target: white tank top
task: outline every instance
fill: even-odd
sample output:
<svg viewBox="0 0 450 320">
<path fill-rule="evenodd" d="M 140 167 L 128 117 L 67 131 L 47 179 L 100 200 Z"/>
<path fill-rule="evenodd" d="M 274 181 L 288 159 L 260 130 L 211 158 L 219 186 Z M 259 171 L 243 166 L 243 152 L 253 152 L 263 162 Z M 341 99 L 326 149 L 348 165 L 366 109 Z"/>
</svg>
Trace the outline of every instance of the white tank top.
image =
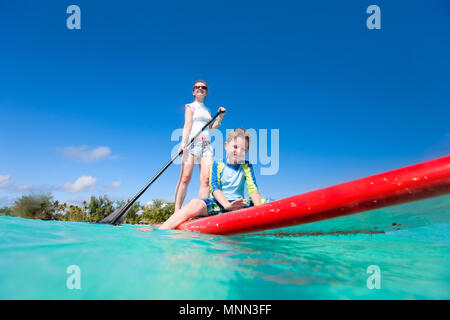
<svg viewBox="0 0 450 320">
<path fill-rule="evenodd" d="M 209 109 L 204 105 L 206 104 L 195 101 L 185 106 L 189 107 L 193 113 L 193 120 L 190 134 L 189 141 L 212 119 Z M 203 137 L 204 138 L 209 139 L 209 128 L 207 128 L 197 137 L 199 138 Z"/>
</svg>

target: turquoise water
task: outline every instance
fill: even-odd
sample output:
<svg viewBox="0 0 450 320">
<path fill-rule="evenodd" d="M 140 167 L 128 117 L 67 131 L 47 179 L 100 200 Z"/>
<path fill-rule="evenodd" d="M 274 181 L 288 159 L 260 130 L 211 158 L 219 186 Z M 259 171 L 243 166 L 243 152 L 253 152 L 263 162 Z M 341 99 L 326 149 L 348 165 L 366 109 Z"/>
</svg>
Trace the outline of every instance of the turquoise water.
<svg viewBox="0 0 450 320">
<path fill-rule="evenodd" d="M 32 220 L 10 217 L 0 217 L 0 299 L 450 299 L 450 202 L 447 196 L 415 203 L 283 230 L 242 236 L 219 236 L 177 231 L 155 231 L 144 233 L 137 231 L 138 226 L 126 225 L 118 227 L 98 224 Z M 381 288 L 369 290 L 367 286 L 367 267 L 376 264 L 380 270 Z M 80 267 L 80 289 L 68 289 L 66 283 L 68 276 L 67 269 L 71 264 Z M 334 234 L 339 229 L 340 235 Z"/>
</svg>

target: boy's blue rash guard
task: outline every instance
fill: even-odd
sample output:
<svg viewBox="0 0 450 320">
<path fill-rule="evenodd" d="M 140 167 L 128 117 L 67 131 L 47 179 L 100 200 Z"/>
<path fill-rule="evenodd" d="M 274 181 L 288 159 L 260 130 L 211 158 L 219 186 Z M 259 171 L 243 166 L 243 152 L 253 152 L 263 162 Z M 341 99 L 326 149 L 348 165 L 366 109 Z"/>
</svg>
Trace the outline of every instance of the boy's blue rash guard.
<svg viewBox="0 0 450 320">
<path fill-rule="evenodd" d="M 219 163 L 213 162 L 211 167 L 209 183 L 211 196 L 215 190 L 221 190 L 227 200 L 232 201 L 236 200 L 240 198 L 244 198 L 244 186 L 247 182 L 247 190 L 249 197 L 254 194 L 259 192 L 258 189 L 252 166 L 247 160 L 244 164 L 233 165 L 226 163 Z"/>
</svg>

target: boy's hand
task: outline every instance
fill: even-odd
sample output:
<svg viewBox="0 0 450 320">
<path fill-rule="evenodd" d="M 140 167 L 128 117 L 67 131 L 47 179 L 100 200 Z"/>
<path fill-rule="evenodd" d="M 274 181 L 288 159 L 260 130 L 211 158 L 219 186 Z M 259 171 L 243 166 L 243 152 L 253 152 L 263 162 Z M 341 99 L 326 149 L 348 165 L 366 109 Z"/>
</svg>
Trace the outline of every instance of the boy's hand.
<svg viewBox="0 0 450 320">
<path fill-rule="evenodd" d="M 247 204 L 246 200 L 241 198 L 241 199 L 236 200 L 230 203 L 225 209 L 230 211 L 237 210 L 247 205 Z"/>
</svg>

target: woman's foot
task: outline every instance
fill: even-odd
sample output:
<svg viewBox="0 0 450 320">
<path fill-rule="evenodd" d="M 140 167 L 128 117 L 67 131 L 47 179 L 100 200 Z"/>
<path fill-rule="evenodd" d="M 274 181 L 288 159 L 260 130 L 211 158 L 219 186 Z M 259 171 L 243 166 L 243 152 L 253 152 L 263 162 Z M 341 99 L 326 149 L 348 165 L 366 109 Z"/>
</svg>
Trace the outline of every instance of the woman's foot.
<svg viewBox="0 0 450 320">
<path fill-rule="evenodd" d="M 136 229 L 141 232 L 145 232 L 154 231 L 154 230 L 153 228 L 145 227 L 146 228 L 142 228 Z"/>
</svg>

